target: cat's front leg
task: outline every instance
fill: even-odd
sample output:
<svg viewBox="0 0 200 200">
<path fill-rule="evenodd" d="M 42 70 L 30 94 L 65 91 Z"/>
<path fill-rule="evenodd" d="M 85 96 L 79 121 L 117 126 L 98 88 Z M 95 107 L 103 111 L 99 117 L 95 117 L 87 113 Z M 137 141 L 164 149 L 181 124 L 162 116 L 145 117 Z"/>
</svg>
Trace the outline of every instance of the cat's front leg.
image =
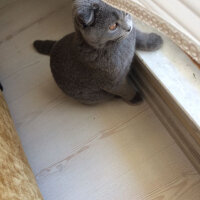
<svg viewBox="0 0 200 200">
<path fill-rule="evenodd" d="M 163 40 L 162 40 L 161 36 L 158 35 L 154 33 L 144 33 L 138 30 L 136 30 L 136 48 L 137 50 L 150 51 L 154 51 L 160 49 L 163 44 Z"/>
</svg>

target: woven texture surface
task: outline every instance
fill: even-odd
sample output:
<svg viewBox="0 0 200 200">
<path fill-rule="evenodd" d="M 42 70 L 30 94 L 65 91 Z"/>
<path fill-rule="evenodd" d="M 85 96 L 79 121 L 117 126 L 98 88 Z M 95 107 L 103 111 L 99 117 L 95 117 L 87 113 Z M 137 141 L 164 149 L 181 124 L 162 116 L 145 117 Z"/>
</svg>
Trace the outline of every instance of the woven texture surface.
<svg viewBox="0 0 200 200">
<path fill-rule="evenodd" d="M 18 136 L 16 132 L 11 118 L 5 101 L 1 92 L 0 93 L 0 200 L 42 200 L 42 198 L 35 180 L 34 176 L 24 153 Z"/>
<path fill-rule="evenodd" d="M 187 36 L 171 24 L 149 10 L 145 8 L 133 0 L 102 0 L 109 4 L 119 9 L 123 10 L 132 14 L 133 16 L 163 33 L 167 36 L 175 43 L 185 52 L 194 60 L 199 64 L 200 64 L 200 48 L 198 44 L 197 44 Z"/>
</svg>

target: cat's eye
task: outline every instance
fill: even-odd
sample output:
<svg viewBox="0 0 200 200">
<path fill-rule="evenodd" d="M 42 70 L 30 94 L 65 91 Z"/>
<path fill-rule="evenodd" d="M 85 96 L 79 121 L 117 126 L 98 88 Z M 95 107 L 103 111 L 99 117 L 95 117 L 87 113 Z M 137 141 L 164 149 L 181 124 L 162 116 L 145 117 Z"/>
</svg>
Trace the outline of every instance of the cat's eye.
<svg viewBox="0 0 200 200">
<path fill-rule="evenodd" d="M 112 31 L 114 31 L 117 27 L 118 26 L 117 23 L 115 23 L 111 25 L 110 24 L 109 29 Z"/>
</svg>

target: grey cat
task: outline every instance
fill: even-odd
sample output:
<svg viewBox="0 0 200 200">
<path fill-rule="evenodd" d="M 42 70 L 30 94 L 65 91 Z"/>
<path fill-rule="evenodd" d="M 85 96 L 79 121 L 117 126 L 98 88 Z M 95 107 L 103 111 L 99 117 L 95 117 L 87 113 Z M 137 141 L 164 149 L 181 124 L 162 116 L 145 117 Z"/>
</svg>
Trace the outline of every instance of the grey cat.
<svg viewBox="0 0 200 200">
<path fill-rule="evenodd" d="M 136 103 L 142 101 L 142 98 L 132 83 L 128 78 L 128 74 L 134 57 L 135 49 L 150 51 L 159 49 L 162 45 L 163 41 L 161 37 L 153 33 L 148 34 L 138 31 L 134 26 L 131 15 L 110 6 L 99 0 L 73 0 L 73 16 L 75 32 L 65 36 L 65 37 L 58 41 L 42 41 L 38 40 L 34 42 L 34 46 L 39 53 L 50 55 L 50 65 L 53 76 L 58 86 L 68 95 L 85 104 L 96 104 L 116 97 L 120 97 L 124 100 L 129 102 Z"/>
</svg>

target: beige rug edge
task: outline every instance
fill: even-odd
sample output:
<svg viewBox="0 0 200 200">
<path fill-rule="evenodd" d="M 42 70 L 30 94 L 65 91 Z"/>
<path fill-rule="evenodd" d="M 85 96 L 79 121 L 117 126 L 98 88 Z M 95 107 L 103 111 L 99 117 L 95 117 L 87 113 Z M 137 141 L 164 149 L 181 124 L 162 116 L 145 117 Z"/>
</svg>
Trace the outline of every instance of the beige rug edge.
<svg viewBox="0 0 200 200">
<path fill-rule="evenodd" d="M 0 91 L 0 199 L 3 200 L 41 200 L 43 199 L 41 195 L 34 176 L 31 169 L 29 165 L 18 136 L 16 131 L 8 109 L 7 105 L 3 96 Z"/>
</svg>

